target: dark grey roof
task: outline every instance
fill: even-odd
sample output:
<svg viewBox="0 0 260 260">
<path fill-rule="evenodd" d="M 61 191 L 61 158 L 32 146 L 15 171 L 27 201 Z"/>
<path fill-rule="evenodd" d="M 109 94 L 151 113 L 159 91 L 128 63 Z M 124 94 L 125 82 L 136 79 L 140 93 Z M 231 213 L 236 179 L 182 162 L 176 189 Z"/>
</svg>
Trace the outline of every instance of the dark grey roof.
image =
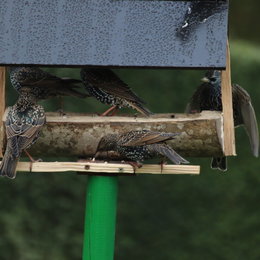
<svg viewBox="0 0 260 260">
<path fill-rule="evenodd" d="M 190 5 L 199 1 L 161 1 L 153 0 L 149 1 L 121 0 L 1 0 L 0 9 L 0 64 L 70 65 L 122 66 L 177 67 L 225 67 L 228 14 L 228 2 L 221 0 L 217 1 L 220 5 L 213 8 L 209 7 L 204 14 L 205 20 L 197 15 L 190 14 Z"/>
</svg>

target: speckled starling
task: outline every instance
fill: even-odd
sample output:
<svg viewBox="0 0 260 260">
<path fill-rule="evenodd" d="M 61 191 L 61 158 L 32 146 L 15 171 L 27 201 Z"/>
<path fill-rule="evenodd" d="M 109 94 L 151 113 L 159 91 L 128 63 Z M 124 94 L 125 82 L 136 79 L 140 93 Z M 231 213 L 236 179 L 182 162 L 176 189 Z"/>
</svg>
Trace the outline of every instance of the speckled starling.
<svg viewBox="0 0 260 260">
<path fill-rule="evenodd" d="M 109 69 L 84 68 L 81 71 L 81 77 L 84 84 L 86 88 L 90 95 L 94 97 L 101 102 L 106 104 L 114 106 L 101 115 L 106 115 L 112 111 L 117 108 L 126 107 L 130 107 L 134 109 L 147 116 L 148 116 L 152 113 L 148 109 L 144 107 L 145 102 L 138 97 L 130 88 L 127 84 L 122 81 L 116 74 Z"/>
<path fill-rule="evenodd" d="M 172 133 L 156 132 L 145 130 L 140 131 L 132 131 L 120 134 L 110 134 L 105 136 L 101 138 L 98 145 L 96 154 L 103 151 L 115 151 L 119 153 L 122 157 L 134 162 L 138 162 L 158 156 L 161 157 L 166 157 L 172 161 L 175 164 L 190 163 L 183 158 L 170 147 L 165 141 L 173 139 L 180 133 Z"/>
<path fill-rule="evenodd" d="M 73 96 L 83 98 L 87 96 L 87 95 L 80 92 L 74 89 L 79 87 L 77 84 L 82 82 L 79 80 L 68 78 L 60 78 L 53 75 L 36 67 L 9 67 L 10 76 L 10 80 L 13 86 L 18 92 L 25 87 L 31 88 L 31 90 L 38 99 L 46 99 L 51 97 L 62 96 Z"/>
<path fill-rule="evenodd" d="M 259 135 L 257 122 L 254 109 L 252 105 L 250 96 L 243 88 L 236 84 L 233 84 L 232 87 L 233 104 L 233 108 L 234 124 L 235 126 L 244 125 L 244 126 L 249 137 L 252 152 L 255 157 L 258 157 L 259 151 Z M 221 76 L 220 71 L 214 70 L 207 72 L 205 76 L 202 80 L 204 83 L 201 84 L 192 96 L 190 104 L 189 103 L 187 107 L 186 112 L 191 113 L 196 112 L 200 112 L 203 110 L 207 110 L 222 111 L 221 88 Z M 217 168 L 224 171 L 227 170 L 226 156 L 219 158 L 213 158 L 211 166 L 213 168 Z"/>
<path fill-rule="evenodd" d="M 0 167 L 0 175 L 5 176 L 9 178 L 15 178 L 16 174 L 16 167 L 20 156 L 23 150 L 28 148 L 37 140 L 39 133 L 41 129 L 45 123 L 45 114 L 44 110 L 42 106 L 36 104 L 36 100 L 35 96 L 30 93 L 31 89 L 24 88 L 20 90 L 20 95 L 17 102 L 8 112 L 5 123 L 7 142 L 6 150 Z"/>
</svg>

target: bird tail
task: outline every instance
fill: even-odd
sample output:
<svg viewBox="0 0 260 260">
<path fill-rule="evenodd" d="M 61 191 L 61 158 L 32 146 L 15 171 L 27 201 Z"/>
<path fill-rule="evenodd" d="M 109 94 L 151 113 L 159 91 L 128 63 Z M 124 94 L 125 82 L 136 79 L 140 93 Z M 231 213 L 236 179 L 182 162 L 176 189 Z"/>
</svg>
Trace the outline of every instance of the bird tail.
<svg viewBox="0 0 260 260">
<path fill-rule="evenodd" d="M 259 153 L 259 135 L 258 126 L 254 109 L 250 101 L 249 103 L 242 104 L 241 108 L 243 120 L 244 122 L 244 126 L 249 137 L 251 149 L 252 152 L 255 157 L 258 157 Z"/>
<path fill-rule="evenodd" d="M 70 85 L 82 83 L 82 81 L 81 80 L 69 78 L 63 77 L 62 80 L 63 83 L 66 84 L 70 84 Z M 73 85 L 76 87 L 77 87 L 79 86 Z"/>
<path fill-rule="evenodd" d="M 71 96 L 82 98 L 85 98 L 90 95 L 88 95 L 84 93 L 78 92 L 80 91 L 75 90 L 75 88 L 79 88 L 79 86 L 74 84 L 78 84 L 83 82 L 80 80 L 68 78 L 62 78 L 62 87 L 59 91 L 59 93 L 60 95 Z"/>
<path fill-rule="evenodd" d="M 9 178 L 14 179 L 16 176 L 16 170 L 19 159 L 19 157 L 14 157 L 10 152 L 6 151 L 0 166 L 0 176 L 5 176 Z"/>
<path fill-rule="evenodd" d="M 189 161 L 188 161 L 182 157 L 169 146 L 166 144 L 153 144 L 152 147 L 153 151 L 161 155 L 166 157 L 171 160 L 174 164 L 189 164 Z"/>
<path fill-rule="evenodd" d="M 69 87 L 66 87 L 64 88 L 59 91 L 59 95 L 66 96 L 72 96 L 80 98 L 85 98 L 89 96 L 90 95 L 88 95 L 84 93 L 82 93 L 74 89 Z"/>
<path fill-rule="evenodd" d="M 212 158 L 211 167 L 213 169 L 217 169 L 222 171 L 226 171 L 227 169 L 227 158 L 225 157 L 214 157 Z"/>
<path fill-rule="evenodd" d="M 148 109 L 141 104 L 139 103 L 131 103 L 130 106 L 142 114 L 146 116 L 150 116 L 154 114 Z"/>
</svg>

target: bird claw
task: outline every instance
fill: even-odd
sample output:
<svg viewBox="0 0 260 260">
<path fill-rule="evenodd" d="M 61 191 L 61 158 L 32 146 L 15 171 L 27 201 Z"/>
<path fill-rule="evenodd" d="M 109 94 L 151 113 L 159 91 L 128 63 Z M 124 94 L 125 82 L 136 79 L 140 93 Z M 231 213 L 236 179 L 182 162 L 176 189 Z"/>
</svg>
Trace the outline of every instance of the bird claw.
<svg viewBox="0 0 260 260">
<path fill-rule="evenodd" d="M 26 153 L 30 160 L 30 165 L 29 169 L 31 173 L 32 171 L 32 169 L 33 163 L 38 162 L 42 162 L 44 161 L 40 158 L 36 160 L 31 156 L 27 150 L 24 150 L 25 154 Z"/>
<path fill-rule="evenodd" d="M 141 168 L 143 165 L 141 163 L 132 161 L 125 161 L 124 163 L 131 165 L 133 167 L 134 173 L 136 173 L 136 169 L 139 168 Z"/>
<path fill-rule="evenodd" d="M 163 171 L 163 166 L 167 164 L 167 161 L 162 160 L 159 164 L 161 168 L 161 174 Z"/>
<path fill-rule="evenodd" d="M 66 114 L 63 109 L 58 109 L 57 111 L 61 117 L 66 116 Z"/>
<path fill-rule="evenodd" d="M 44 161 L 40 158 L 36 160 L 34 160 L 34 159 L 30 161 L 30 166 L 29 169 L 31 173 L 32 171 L 33 163 L 38 162 L 42 162 Z"/>
</svg>

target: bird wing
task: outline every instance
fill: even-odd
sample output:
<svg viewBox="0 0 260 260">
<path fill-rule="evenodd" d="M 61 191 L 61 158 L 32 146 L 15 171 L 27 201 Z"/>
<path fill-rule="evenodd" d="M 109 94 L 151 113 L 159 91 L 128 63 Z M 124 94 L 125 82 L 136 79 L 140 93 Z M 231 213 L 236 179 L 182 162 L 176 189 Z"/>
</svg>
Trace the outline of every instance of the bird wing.
<svg viewBox="0 0 260 260">
<path fill-rule="evenodd" d="M 189 164 L 189 161 L 188 161 L 182 157 L 169 146 L 166 144 L 154 144 L 150 146 L 149 145 L 149 149 L 153 152 L 157 152 L 156 153 L 164 156 L 170 159 L 173 163 L 178 164 L 178 165 L 183 163 L 184 164 Z"/>
<path fill-rule="evenodd" d="M 191 98 L 189 103 L 187 105 L 185 111 L 185 113 L 188 113 L 201 112 L 201 98 L 204 88 L 204 84 L 203 84 L 199 86 L 193 94 Z"/>
<path fill-rule="evenodd" d="M 241 118 L 237 119 L 239 124 L 244 124 L 244 126 L 249 137 L 252 152 L 254 156 L 258 157 L 259 151 L 259 134 L 257 121 L 254 109 L 252 105 L 250 95 L 243 88 L 236 84 L 234 84 L 233 87 L 234 91 L 233 92 L 234 101 L 241 106 L 240 107 Z"/>
<path fill-rule="evenodd" d="M 81 97 L 79 98 L 84 98 L 89 95 L 87 95 L 75 90 L 75 88 L 79 88 L 79 86 L 74 84 L 77 84 L 83 82 L 80 80 L 69 78 L 60 78 L 38 68 L 26 67 L 22 67 L 24 68 L 20 69 L 17 77 L 19 82 L 21 86 L 26 87 L 31 87 L 35 86 L 38 88 L 43 88 L 45 92 L 46 91 L 50 91 L 48 92 L 47 92 L 46 96 L 54 96 L 59 95 Z"/>
<path fill-rule="evenodd" d="M 11 149 L 11 150 L 16 157 L 20 155 L 21 150 L 28 148 L 35 140 L 35 139 L 38 135 L 42 127 L 45 123 L 45 116 L 41 117 L 38 117 L 29 124 L 23 124 L 19 125 L 13 122 L 11 119 L 7 119 L 5 124 L 6 128 L 6 134 L 8 142 L 8 144 L 7 144 Z"/>
<path fill-rule="evenodd" d="M 142 114 L 146 116 L 150 116 L 154 114 L 147 108 L 142 104 L 140 103 L 128 101 L 128 105 Z"/>
<path fill-rule="evenodd" d="M 33 85 L 41 86 L 39 85 L 45 86 L 51 84 L 53 84 L 53 81 L 60 81 L 61 79 L 51 74 L 36 67 L 23 67 L 19 72 L 18 77 L 17 79 L 22 86 L 35 86 Z"/>
<path fill-rule="evenodd" d="M 142 104 L 146 103 L 141 99 L 131 90 L 129 86 L 125 83 L 112 71 L 108 69 L 83 69 L 83 73 L 86 77 L 86 81 L 90 83 L 93 86 L 101 89 L 107 93 L 130 101 L 137 102 Z"/>
<path fill-rule="evenodd" d="M 127 138 L 123 138 L 121 139 L 126 140 L 120 145 L 125 146 L 141 146 L 151 144 L 159 143 L 167 141 L 172 139 L 178 135 L 180 134 L 178 133 L 171 133 L 155 132 L 143 130 L 144 131 L 133 131 L 129 132 Z"/>
</svg>

